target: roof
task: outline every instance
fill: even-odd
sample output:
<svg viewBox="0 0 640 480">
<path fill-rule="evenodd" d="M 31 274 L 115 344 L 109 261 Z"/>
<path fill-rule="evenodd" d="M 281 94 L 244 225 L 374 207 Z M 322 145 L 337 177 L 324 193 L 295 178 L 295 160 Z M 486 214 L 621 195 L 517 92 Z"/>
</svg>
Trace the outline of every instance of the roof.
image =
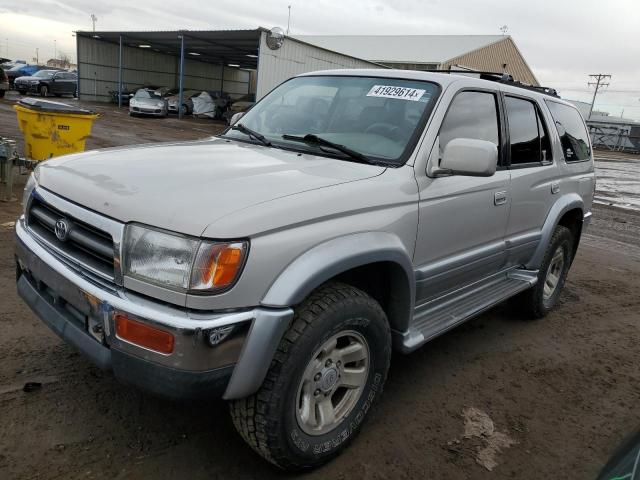
<svg viewBox="0 0 640 480">
<path fill-rule="evenodd" d="M 121 35 L 124 46 L 148 48 L 157 52 L 179 56 L 181 45 L 181 35 L 185 40 L 185 52 L 189 59 L 213 63 L 224 62 L 231 62 L 245 68 L 256 68 L 260 36 L 264 28 L 255 29 L 203 31 L 205 30 L 151 31 L 76 31 L 77 36 L 93 38 L 97 40 L 114 43 L 119 43 Z"/>
<path fill-rule="evenodd" d="M 456 82 L 463 81 L 479 88 L 495 89 L 522 95 L 523 94 L 540 99 L 548 99 L 551 95 L 552 101 L 573 106 L 572 104 L 561 98 L 543 92 L 540 87 L 530 87 L 521 84 L 478 78 L 479 72 L 441 72 L 395 69 L 339 69 L 337 70 L 327 70 L 303 73 L 298 75 L 298 77 L 319 75 L 336 76 L 366 76 L 382 78 L 397 78 L 401 79 L 429 81 L 439 84 L 444 88 Z"/>
<path fill-rule="evenodd" d="M 492 44 L 510 37 L 502 35 L 294 35 L 293 37 L 305 42 L 355 57 L 373 61 L 386 62 L 432 63 L 437 64 L 450 60 L 469 52 Z"/>
</svg>

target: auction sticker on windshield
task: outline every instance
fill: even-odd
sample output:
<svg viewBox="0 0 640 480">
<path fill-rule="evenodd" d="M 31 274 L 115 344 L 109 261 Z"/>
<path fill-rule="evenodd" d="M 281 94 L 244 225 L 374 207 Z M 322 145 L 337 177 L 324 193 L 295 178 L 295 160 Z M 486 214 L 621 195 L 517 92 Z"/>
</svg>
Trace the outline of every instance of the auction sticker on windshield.
<svg viewBox="0 0 640 480">
<path fill-rule="evenodd" d="M 396 86 L 378 85 L 374 85 L 367 94 L 367 96 L 387 98 L 404 99 L 402 100 L 419 101 L 427 90 L 421 89 L 409 88 Z"/>
</svg>

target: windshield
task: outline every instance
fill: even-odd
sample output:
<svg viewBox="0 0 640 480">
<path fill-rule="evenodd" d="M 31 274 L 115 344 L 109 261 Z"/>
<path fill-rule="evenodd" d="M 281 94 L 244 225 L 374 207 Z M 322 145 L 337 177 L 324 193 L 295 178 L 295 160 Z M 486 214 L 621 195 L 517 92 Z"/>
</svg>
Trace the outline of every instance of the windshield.
<svg viewBox="0 0 640 480">
<path fill-rule="evenodd" d="M 147 90 L 143 89 L 137 90 L 134 96 L 136 98 L 161 98 L 161 96 L 152 91 Z"/>
<path fill-rule="evenodd" d="M 43 78 L 51 77 L 54 75 L 55 71 L 43 70 L 41 70 L 33 74 L 34 77 Z"/>
<path fill-rule="evenodd" d="M 275 146 L 312 151 L 318 154 L 339 154 L 325 145 L 304 143 L 282 136 L 301 136 L 312 134 L 381 162 L 401 165 L 417 140 L 417 128 L 428 116 L 439 91 L 438 85 L 423 81 L 386 78 L 336 76 L 306 76 L 292 79 L 276 88 L 243 116 L 238 123 L 262 135 Z M 239 130 L 228 130 L 224 136 L 247 141 L 249 136 Z"/>
</svg>

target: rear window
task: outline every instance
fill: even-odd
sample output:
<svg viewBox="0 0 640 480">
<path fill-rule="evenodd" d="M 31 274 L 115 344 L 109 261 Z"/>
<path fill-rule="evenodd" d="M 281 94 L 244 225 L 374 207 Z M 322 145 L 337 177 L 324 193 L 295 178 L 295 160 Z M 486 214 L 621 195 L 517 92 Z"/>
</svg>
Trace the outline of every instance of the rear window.
<svg viewBox="0 0 640 480">
<path fill-rule="evenodd" d="M 551 101 L 546 101 L 555 123 L 561 142 L 561 143 L 566 162 L 572 162 L 588 160 L 591 152 L 588 133 L 583 120 L 580 114 L 575 108 Z"/>
</svg>

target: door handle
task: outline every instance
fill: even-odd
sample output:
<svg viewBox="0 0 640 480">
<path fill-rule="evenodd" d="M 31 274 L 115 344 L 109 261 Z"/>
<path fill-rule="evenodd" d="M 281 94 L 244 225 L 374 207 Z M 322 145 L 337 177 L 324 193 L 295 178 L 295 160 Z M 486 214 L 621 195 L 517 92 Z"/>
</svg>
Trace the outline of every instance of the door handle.
<svg viewBox="0 0 640 480">
<path fill-rule="evenodd" d="M 551 185 L 551 192 L 552 194 L 556 194 L 558 193 L 560 189 L 559 184 L 558 182 L 552 182 Z"/>
<path fill-rule="evenodd" d="M 506 204 L 507 200 L 507 192 L 505 191 L 498 191 L 500 192 L 495 192 L 494 197 L 494 205 L 498 206 L 501 205 Z"/>
</svg>

